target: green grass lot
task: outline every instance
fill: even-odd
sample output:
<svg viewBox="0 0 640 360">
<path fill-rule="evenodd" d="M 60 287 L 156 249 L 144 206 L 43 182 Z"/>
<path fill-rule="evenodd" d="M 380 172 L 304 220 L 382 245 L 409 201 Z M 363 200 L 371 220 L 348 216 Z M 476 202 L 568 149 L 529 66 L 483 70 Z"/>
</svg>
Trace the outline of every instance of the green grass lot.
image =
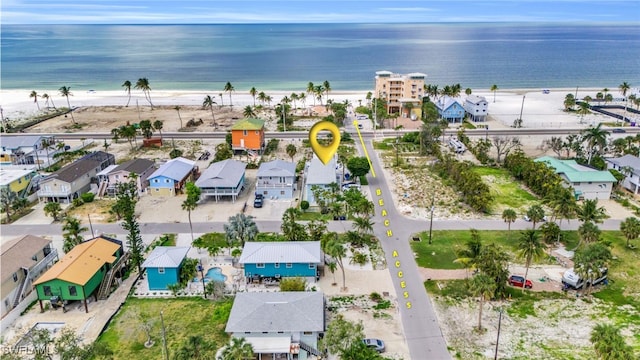
<svg viewBox="0 0 640 360">
<path fill-rule="evenodd" d="M 215 344 L 218 348 L 223 346 L 230 338 L 224 331 L 231 308 L 232 299 L 216 302 L 198 298 L 156 299 L 145 299 L 129 298 L 114 318 L 105 332 L 96 341 L 106 344 L 114 352 L 113 359 L 145 359 L 154 360 L 162 358 L 162 327 L 159 312 L 163 313 L 167 344 L 171 359 L 190 335 L 199 335 Z M 147 323 L 151 325 L 151 336 L 155 344 L 149 348 L 145 348 L 146 335 L 142 327 L 143 321 L 140 320 L 140 315 L 147 318 Z"/>
<path fill-rule="evenodd" d="M 501 168 L 483 167 L 475 167 L 474 171 L 481 176 L 483 180 L 490 188 L 494 201 L 491 208 L 491 212 L 499 214 L 506 208 L 511 208 L 515 210 L 519 213 L 524 213 L 532 205 L 540 203 L 538 198 L 521 187 L 520 183 L 513 179 L 507 170 Z"/>
</svg>

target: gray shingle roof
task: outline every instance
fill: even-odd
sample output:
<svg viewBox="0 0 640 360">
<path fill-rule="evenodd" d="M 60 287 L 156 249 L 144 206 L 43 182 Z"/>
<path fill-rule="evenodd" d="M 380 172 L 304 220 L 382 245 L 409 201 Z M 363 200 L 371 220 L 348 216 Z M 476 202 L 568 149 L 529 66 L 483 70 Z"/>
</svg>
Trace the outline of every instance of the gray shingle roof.
<svg viewBox="0 0 640 360">
<path fill-rule="evenodd" d="M 605 160 L 609 162 L 610 162 L 619 166 L 620 167 L 630 166 L 635 172 L 640 172 L 640 157 L 635 156 L 633 155 L 627 154 L 623 156 L 615 158 L 609 158 Z"/>
<path fill-rule="evenodd" d="M 25 235 L 23 236 L 12 240 L 2 244 L 1 249 L 1 254 L 0 259 L 2 280 L 9 278 L 22 267 L 30 268 L 38 262 L 32 259 L 32 256 L 43 250 L 52 241 L 33 235 Z M 38 261 L 42 260 L 41 257 Z"/>
<path fill-rule="evenodd" d="M 322 259 L 320 245 L 320 241 L 310 241 L 296 242 L 288 241 L 286 242 L 246 242 L 243 249 L 242 254 L 239 260 L 240 264 L 251 263 L 321 263 Z"/>
<path fill-rule="evenodd" d="M 61 180 L 70 183 L 76 180 L 87 173 L 92 170 L 100 167 L 100 162 L 98 161 L 87 159 L 82 159 L 74 162 L 66 166 L 54 173 L 55 177 L 51 177 L 52 179 L 56 177 Z M 48 178 L 42 181 L 44 182 L 50 178 Z"/>
<path fill-rule="evenodd" d="M 281 160 L 273 160 L 273 161 L 262 163 L 259 168 L 257 172 L 257 177 L 280 177 L 295 176 L 295 172 L 296 164 L 292 162 L 289 162 Z"/>
<path fill-rule="evenodd" d="M 309 185 L 327 185 L 331 183 L 336 182 L 336 160 L 333 156 L 330 161 L 325 166 L 315 155 L 311 161 L 306 174 L 307 177 L 306 182 Z"/>
<path fill-rule="evenodd" d="M 184 179 L 193 169 L 195 165 L 195 162 L 181 157 L 178 157 L 167 162 L 161 166 L 153 173 L 148 177 L 151 179 L 159 176 L 163 176 L 172 179 L 176 181 L 180 181 Z"/>
<path fill-rule="evenodd" d="M 195 183 L 196 186 L 202 188 L 212 188 L 231 187 L 235 188 L 239 183 L 245 173 L 246 164 L 240 161 L 229 159 L 218 162 L 212 164 L 206 169 Z"/>
<path fill-rule="evenodd" d="M 110 172 L 125 171 L 131 173 L 140 174 L 142 173 L 154 165 L 153 161 L 146 159 L 133 159 L 119 165 Z"/>
<path fill-rule="evenodd" d="M 0 141 L 0 147 L 10 150 L 17 149 L 21 147 L 33 147 L 37 145 L 39 146 L 42 136 L 38 135 L 29 135 L 25 136 L 11 135 L 3 135 Z"/>
<path fill-rule="evenodd" d="M 149 255 L 142 265 L 143 268 L 175 268 L 179 267 L 181 263 L 186 256 L 189 250 L 189 247 L 161 246 L 157 246 Z"/>
<path fill-rule="evenodd" d="M 324 307 L 324 295 L 320 292 L 240 292 L 236 294 L 225 331 L 229 333 L 238 332 L 273 332 L 324 331 L 325 324 Z"/>
</svg>

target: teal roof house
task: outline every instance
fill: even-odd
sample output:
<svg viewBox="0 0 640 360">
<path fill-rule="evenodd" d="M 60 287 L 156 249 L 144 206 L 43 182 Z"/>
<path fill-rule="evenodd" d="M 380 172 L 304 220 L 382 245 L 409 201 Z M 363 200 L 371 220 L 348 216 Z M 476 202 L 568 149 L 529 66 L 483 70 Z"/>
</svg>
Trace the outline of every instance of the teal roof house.
<svg viewBox="0 0 640 360">
<path fill-rule="evenodd" d="M 244 268 L 245 277 L 258 279 L 265 278 L 300 277 L 304 277 L 311 281 L 315 281 L 319 268 L 323 262 L 323 256 L 320 247 L 320 241 L 284 241 L 282 242 L 246 242 L 243 249 L 239 262 Z"/>
<path fill-rule="evenodd" d="M 147 279 L 149 290 L 167 290 L 169 285 L 179 283 L 180 275 L 180 271 L 190 247 L 158 246 L 152 251 L 141 266 L 146 269 Z"/>
<path fill-rule="evenodd" d="M 539 162 L 544 162 L 548 166 L 554 169 L 555 173 L 561 176 L 567 186 L 573 188 L 577 199 L 609 199 L 614 185 L 616 181 L 615 177 L 608 171 L 597 170 L 590 167 L 578 164 L 575 160 L 561 160 L 547 156 L 535 159 L 534 161 Z"/>
<path fill-rule="evenodd" d="M 322 292 L 238 292 L 235 297 L 225 331 L 234 337 L 243 338 L 251 344 L 258 359 L 295 359 L 304 360 L 323 355 L 318 351 L 318 336 L 325 331 L 325 300 Z"/>
</svg>

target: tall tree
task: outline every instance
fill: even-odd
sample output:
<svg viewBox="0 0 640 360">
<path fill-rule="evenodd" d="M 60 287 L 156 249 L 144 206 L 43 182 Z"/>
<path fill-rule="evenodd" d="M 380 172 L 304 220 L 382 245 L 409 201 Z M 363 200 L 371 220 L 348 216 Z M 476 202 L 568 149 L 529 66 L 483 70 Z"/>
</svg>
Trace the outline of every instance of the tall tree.
<svg viewBox="0 0 640 360">
<path fill-rule="evenodd" d="M 476 229 L 471 229 L 471 239 L 466 242 L 464 247 L 460 249 L 455 249 L 456 257 L 457 257 L 454 261 L 454 263 L 459 263 L 463 265 L 467 269 L 476 269 L 478 263 L 478 259 L 481 253 L 482 245 L 479 233 Z"/>
<path fill-rule="evenodd" d="M 34 103 L 37 105 L 37 109 L 40 110 L 40 107 L 38 102 L 38 98 L 39 96 L 35 90 L 34 90 L 30 93 L 29 97 L 34 99 Z"/>
<path fill-rule="evenodd" d="M 288 144 L 286 148 L 286 152 L 289 157 L 290 155 L 291 161 L 292 161 L 297 152 L 297 147 L 294 145 L 296 144 Z"/>
<path fill-rule="evenodd" d="M 128 100 L 125 106 L 126 107 L 128 107 L 131 99 L 131 91 L 132 83 L 128 80 L 126 80 L 121 86 L 125 88 L 125 92 L 126 92 L 128 96 Z"/>
<path fill-rule="evenodd" d="M 622 82 L 624 83 L 620 84 L 618 88 L 619 88 L 621 94 L 622 94 L 625 101 L 625 110 L 624 114 L 623 121 L 626 122 L 627 106 L 628 102 L 627 96 L 626 98 L 627 93 L 630 88 L 630 85 L 626 82 Z"/>
<path fill-rule="evenodd" d="M 194 240 L 192 223 L 191 216 L 191 212 L 196 209 L 201 193 L 201 189 L 192 182 L 187 182 L 185 188 L 186 186 L 186 198 L 181 205 L 182 209 L 188 212 L 188 219 L 190 227 L 191 238 L 192 244 Z"/>
<path fill-rule="evenodd" d="M 151 107 L 152 108 L 153 108 L 153 104 L 151 100 L 150 93 L 151 89 L 149 81 L 147 78 L 139 78 L 135 84 L 135 88 L 140 90 L 143 91 L 145 98 L 149 103 Z"/>
<path fill-rule="evenodd" d="M 254 241 L 259 231 L 255 222 L 252 216 L 248 216 L 242 213 L 239 213 L 228 218 L 228 224 L 224 224 L 225 237 L 230 248 L 237 244 L 242 248 L 247 241 Z"/>
<path fill-rule="evenodd" d="M 602 123 L 600 123 L 595 127 L 590 127 L 582 131 L 582 139 L 587 145 L 588 156 L 587 163 L 590 164 L 594 154 L 601 154 L 607 144 L 607 137 L 609 136 L 610 132 L 606 130 L 602 129 Z"/>
<path fill-rule="evenodd" d="M 323 87 L 326 94 L 327 102 L 329 99 L 329 92 L 331 91 L 331 87 L 329 81 L 327 80 L 326 79 L 323 83 Z"/>
<path fill-rule="evenodd" d="M 578 235 L 580 240 L 578 246 L 579 248 L 583 241 L 588 244 L 598 241 L 600 239 L 601 231 L 596 224 L 590 221 L 585 221 L 578 229 Z"/>
<path fill-rule="evenodd" d="M 255 118 L 256 116 L 256 114 L 253 109 L 250 105 L 247 105 L 243 110 L 243 116 L 246 118 Z"/>
<path fill-rule="evenodd" d="M 206 108 L 210 109 L 212 116 L 214 125 L 214 129 L 218 128 L 217 127 L 215 120 L 215 116 L 214 113 L 213 108 L 216 103 L 210 95 L 208 95 L 204 97 L 203 104 L 202 103 L 203 108 L 208 109 Z"/>
<path fill-rule="evenodd" d="M 543 221 L 545 216 L 544 211 L 544 210 L 541 206 L 536 204 L 537 205 L 532 205 L 527 211 L 527 216 L 532 223 L 532 229 L 536 230 L 535 229 L 535 227 L 537 223 Z"/>
<path fill-rule="evenodd" d="M 538 236 L 535 230 L 526 230 L 523 231 L 518 243 L 518 249 L 517 251 L 518 257 L 525 260 L 525 266 L 526 268 L 524 277 L 523 292 L 524 292 L 529 269 L 532 262 L 541 258 L 544 254 L 544 250 L 545 246 Z"/>
<path fill-rule="evenodd" d="M 470 289 L 473 294 L 479 298 L 479 307 L 478 326 L 478 330 L 482 331 L 482 313 L 483 309 L 484 301 L 492 297 L 496 289 L 496 282 L 492 278 L 485 274 L 476 274 L 472 279 L 470 283 Z"/>
<path fill-rule="evenodd" d="M 183 127 L 183 125 L 181 117 L 180 111 L 182 108 L 181 106 L 177 105 L 175 107 L 174 105 L 174 110 L 176 110 L 177 111 L 180 123 L 180 129 L 184 128 Z"/>
<path fill-rule="evenodd" d="M 162 137 L 163 121 L 159 120 L 157 120 L 153 122 L 153 128 L 156 130 L 160 133 L 161 141 L 163 137 L 163 135 Z"/>
<path fill-rule="evenodd" d="M 596 223 L 602 223 L 604 219 L 608 218 L 606 211 L 604 207 L 598 207 L 598 199 L 588 199 L 583 201 L 583 204 L 577 208 L 577 217 L 581 222 L 585 222 L 590 221 Z"/>
<path fill-rule="evenodd" d="M 558 220 L 558 226 L 560 226 L 563 219 L 569 220 L 575 218 L 578 209 L 578 205 L 576 201 L 575 197 L 573 193 L 570 189 L 563 188 L 560 191 L 553 193 L 547 201 L 549 206 L 551 209 L 553 217 Z"/>
<path fill-rule="evenodd" d="M 144 259 L 143 255 L 144 247 L 140 233 L 139 225 L 136 218 L 135 209 L 138 197 L 136 177 L 130 177 L 129 182 L 121 182 L 116 185 L 116 203 L 113 205 L 118 213 L 122 216 L 123 220 L 121 225 L 124 230 L 128 231 L 127 236 L 127 244 L 129 249 L 131 264 L 138 269 L 139 274 L 143 274 L 141 266 Z"/>
<path fill-rule="evenodd" d="M 227 82 L 224 87 L 224 91 L 228 93 L 229 95 L 230 107 L 233 107 L 232 100 L 232 92 L 233 92 L 236 90 L 230 82 Z"/>
<path fill-rule="evenodd" d="M 253 104 L 254 108 L 256 106 L 255 102 L 256 100 L 256 96 L 258 93 L 255 87 L 253 87 L 249 90 L 249 94 L 252 96 L 253 100 Z"/>
<path fill-rule="evenodd" d="M 346 249 L 344 245 L 340 240 L 337 233 L 333 232 L 330 232 L 325 234 L 322 241 L 324 242 L 324 250 L 327 254 L 333 258 L 340 268 L 342 273 L 342 278 L 343 282 L 342 291 L 346 291 L 346 279 L 344 267 L 344 259 L 346 256 Z"/>
<path fill-rule="evenodd" d="M 359 235 L 364 236 L 373 234 L 373 228 L 374 222 L 368 217 L 356 217 L 353 222 L 353 226 Z"/>
<path fill-rule="evenodd" d="M 629 249 L 630 245 L 630 241 L 637 239 L 640 235 L 640 220 L 636 217 L 629 217 L 622 221 L 620 225 L 620 230 L 623 234 L 627 240 L 626 245 Z"/>
<path fill-rule="evenodd" d="M 510 227 L 511 223 L 515 222 L 517 218 L 517 214 L 516 211 L 510 208 L 508 208 L 503 210 L 502 217 L 503 220 L 508 223 L 508 227 L 509 235 L 510 237 L 510 231 L 511 231 Z"/>
<path fill-rule="evenodd" d="M 66 254 L 77 245 L 81 243 L 84 239 L 81 233 L 89 230 L 85 227 L 81 227 L 81 221 L 74 217 L 70 216 L 66 216 L 63 221 L 63 228 L 62 226 L 64 243 L 63 244 L 63 250 Z"/>
<path fill-rule="evenodd" d="M 48 202 L 44 207 L 44 213 L 47 215 L 52 217 L 54 221 L 56 221 L 60 220 L 60 215 L 62 212 L 62 210 L 59 202 Z"/>
<path fill-rule="evenodd" d="M 580 278 L 585 279 L 585 287 L 583 291 L 588 294 L 595 279 L 601 276 L 603 269 L 607 268 L 609 261 L 613 258 L 609 247 L 601 242 L 595 242 L 577 250 L 574 257 L 574 270 Z"/>
<path fill-rule="evenodd" d="M 361 343 L 364 337 L 364 328 L 362 322 L 355 323 L 345 319 L 342 314 L 338 314 L 328 325 L 325 335 L 321 344 L 321 350 L 337 355 L 350 348 L 354 344 Z"/>
<path fill-rule="evenodd" d="M 593 345 L 598 358 L 604 360 L 632 360 L 637 358 L 634 354 L 633 348 L 626 344 L 624 337 L 620 333 L 620 329 L 612 325 L 600 323 L 596 325 L 592 330 L 590 336 L 590 340 Z"/>
<path fill-rule="evenodd" d="M 75 120 L 73 113 L 73 109 L 71 108 L 69 100 L 69 96 L 71 96 L 73 95 L 70 90 L 72 88 L 65 86 L 63 86 L 59 88 L 59 94 L 66 98 L 69 110 L 72 118 L 72 122 L 75 124 L 76 123 Z"/>
<path fill-rule="evenodd" d="M 493 101 L 495 104 L 496 91 L 498 90 L 498 86 L 495 84 L 493 84 L 490 89 L 494 94 L 494 101 Z"/>
<path fill-rule="evenodd" d="M 315 88 L 316 88 L 313 82 L 308 82 L 306 90 L 307 94 L 309 94 L 313 95 L 314 103 L 314 107 L 315 105 Z"/>
<path fill-rule="evenodd" d="M 281 230 L 285 238 L 289 241 L 306 241 L 308 238 L 308 234 L 303 224 L 296 223 L 302 212 L 297 208 L 292 207 L 285 210 L 282 219 Z"/>
</svg>

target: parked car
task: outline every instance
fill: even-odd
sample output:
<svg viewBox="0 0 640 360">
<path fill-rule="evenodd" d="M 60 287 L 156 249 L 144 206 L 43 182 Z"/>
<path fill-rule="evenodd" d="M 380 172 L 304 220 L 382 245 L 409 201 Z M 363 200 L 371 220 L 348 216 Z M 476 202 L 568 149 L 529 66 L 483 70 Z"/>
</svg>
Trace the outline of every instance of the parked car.
<svg viewBox="0 0 640 360">
<path fill-rule="evenodd" d="M 524 215 L 523 219 L 528 222 L 531 222 L 531 220 L 528 215 Z M 548 217 L 544 216 L 541 221 L 544 222 L 546 222 Z"/>
<path fill-rule="evenodd" d="M 620 128 L 616 128 L 612 130 L 612 133 L 626 133 L 626 130 Z"/>
<path fill-rule="evenodd" d="M 262 194 L 257 194 L 255 195 L 254 204 L 254 208 L 260 208 L 262 207 L 264 202 L 264 198 Z"/>
<path fill-rule="evenodd" d="M 508 281 L 511 286 L 518 287 L 523 287 L 524 281 L 524 277 L 523 276 L 515 275 L 511 275 Z M 524 286 L 527 290 L 532 288 L 532 283 L 531 281 L 527 279 L 525 284 Z"/>
<path fill-rule="evenodd" d="M 384 352 L 385 350 L 385 345 L 383 341 L 379 339 L 368 338 L 362 340 L 364 344 L 380 353 Z"/>
<path fill-rule="evenodd" d="M 599 268 L 599 274 L 597 274 L 595 279 L 593 279 L 593 283 L 589 280 L 582 279 L 573 269 L 566 270 L 562 278 L 562 283 L 565 288 L 579 289 L 583 287 L 585 284 L 589 285 L 596 285 L 602 282 L 607 282 L 608 268 Z"/>
<path fill-rule="evenodd" d="M 363 129 L 363 125 L 362 124 L 358 124 L 358 129 Z"/>
</svg>

